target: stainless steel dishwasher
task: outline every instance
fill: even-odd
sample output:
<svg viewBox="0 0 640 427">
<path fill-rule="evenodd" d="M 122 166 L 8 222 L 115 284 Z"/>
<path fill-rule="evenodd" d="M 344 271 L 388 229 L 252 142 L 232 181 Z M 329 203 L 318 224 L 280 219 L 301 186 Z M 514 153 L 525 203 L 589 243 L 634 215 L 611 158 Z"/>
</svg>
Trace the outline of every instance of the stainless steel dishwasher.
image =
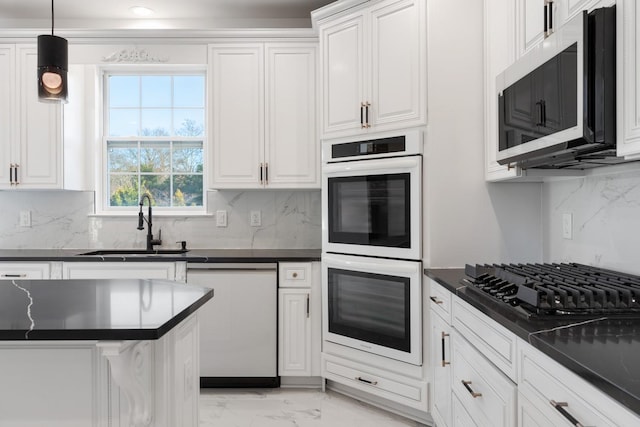
<svg viewBox="0 0 640 427">
<path fill-rule="evenodd" d="M 208 263 L 187 263 L 187 283 L 214 288 L 214 298 L 208 302 L 198 311 L 200 327 L 200 387 L 279 387 L 279 379 L 277 372 L 277 263 L 244 263 L 230 264 Z"/>
</svg>

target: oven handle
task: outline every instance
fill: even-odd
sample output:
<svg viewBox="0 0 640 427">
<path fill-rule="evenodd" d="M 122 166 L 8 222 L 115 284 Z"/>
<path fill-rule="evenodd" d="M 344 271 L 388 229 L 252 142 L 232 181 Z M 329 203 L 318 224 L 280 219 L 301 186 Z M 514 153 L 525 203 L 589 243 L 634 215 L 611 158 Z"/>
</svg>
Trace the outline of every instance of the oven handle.
<svg viewBox="0 0 640 427">
<path fill-rule="evenodd" d="M 323 168 L 323 173 L 358 172 L 362 171 L 371 172 L 378 170 L 387 170 L 397 168 L 407 169 L 419 167 L 421 162 L 420 156 L 415 156 L 411 156 L 394 158 L 376 159 L 347 162 L 326 164 Z"/>
<path fill-rule="evenodd" d="M 420 261 L 413 262 L 409 265 L 402 264 L 396 265 L 384 265 L 381 269 L 380 265 L 374 262 L 360 261 L 354 261 L 350 260 L 347 262 L 341 259 L 333 257 L 329 254 L 323 255 L 323 260 L 326 265 L 330 267 L 347 268 L 353 270 L 360 270 L 372 273 L 377 273 L 379 272 L 387 274 L 393 273 L 400 274 L 411 274 L 420 273 Z"/>
</svg>

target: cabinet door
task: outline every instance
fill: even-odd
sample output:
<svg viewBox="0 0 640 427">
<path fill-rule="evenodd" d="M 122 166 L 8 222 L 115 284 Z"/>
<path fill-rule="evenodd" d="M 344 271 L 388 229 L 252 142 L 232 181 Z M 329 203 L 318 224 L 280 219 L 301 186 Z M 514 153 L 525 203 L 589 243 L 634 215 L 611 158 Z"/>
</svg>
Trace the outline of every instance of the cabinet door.
<svg viewBox="0 0 640 427">
<path fill-rule="evenodd" d="M 11 158 L 11 148 L 15 138 L 13 134 L 14 124 L 17 118 L 14 114 L 15 92 L 15 47 L 12 45 L 0 45 L 0 68 L 3 76 L 0 80 L 0 188 L 6 188 L 10 187 L 10 166 L 13 162 Z"/>
<path fill-rule="evenodd" d="M 279 289 L 279 298 L 278 331 L 279 331 L 278 348 L 279 359 L 278 364 L 279 376 L 311 376 L 311 342 L 310 301 L 310 293 L 308 289 Z"/>
<path fill-rule="evenodd" d="M 509 168 L 505 165 L 498 164 L 496 160 L 498 141 L 498 95 L 496 77 L 510 65 L 514 62 L 516 48 L 514 43 L 515 27 L 513 23 L 515 18 L 515 10 L 513 0 L 485 0 L 484 4 L 485 12 L 484 16 L 485 70 L 485 160 L 486 164 L 485 177 L 486 181 L 497 181 L 515 178 L 521 175 L 519 168 Z"/>
<path fill-rule="evenodd" d="M 638 82 L 638 76 L 640 72 L 637 61 L 640 57 L 640 40 L 637 35 L 637 29 L 640 22 L 640 9 L 635 0 L 623 0 L 616 3 L 618 41 L 617 52 L 617 78 L 618 82 L 617 97 L 617 106 L 618 110 L 617 121 L 617 131 L 618 137 L 617 154 L 632 159 L 640 159 L 640 86 Z"/>
<path fill-rule="evenodd" d="M 37 48 L 33 46 L 17 46 L 18 69 L 17 76 L 19 115 L 19 158 L 17 153 L 13 153 L 13 161 L 18 164 L 18 174 L 19 188 L 62 188 L 62 143 L 61 139 L 62 117 L 60 104 L 42 103 L 38 101 L 37 72 Z"/>
<path fill-rule="evenodd" d="M 432 415 L 438 426 L 445 427 L 452 425 L 451 414 L 451 372 L 450 359 L 451 355 L 450 338 L 451 327 L 436 314 L 432 311 L 430 316 L 431 320 L 431 358 L 433 366 L 433 400 Z"/>
<path fill-rule="evenodd" d="M 547 418 L 540 409 L 533 404 L 521 393 L 519 393 L 517 401 L 518 415 L 518 427 L 551 427 L 556 425 Z"/>
<path fill-rule="evenodd" d="M 315 45 L 266 44 L 266 88 L 267 92 L 266 121 L 266 154 L 265 162 L 268 166 L 268 181 L 266 185 L 270 188 L 313 187 L 320 188 L 319 177 L 318 138 L 316 126 L 316 62 L 317 50 Z"/>
<path fill-rule="evenodd" d="M 545 0 L 517 0 L 517 15 L 516 19 L 517 29 L 517 55 L 521 56 L 539 43 L 544 39 L 544 18 Z M 555 5 L 553 12 L 556 11 Z"/>
<path fill-rule="evenodd" d="M 361 11 L 338 19 L 320 28 L 321 73 L 322 91 L 322 107 L 321 117 L 323 137 L 355 134 L 362 132 L 363 109 L 361 105 L 365 100 L 364 83 L 365 63 L 365 18 Z"/>
<path fill-rule="evenodd" d="M 554 3 L 555 7 L 554 14 L 555 18 L 554 27 L 559 28 L 574 17 L 579 14 L 584 10 L 590 11 L 594 8 L 609 4 L 614 4 L 615 0 L 555 0 Z"/>
<path fill-rule="evenodd" d="M 401 128 L 426 124 L 426 39 L 424 2 L 415 0 L 395 0 L 381 3 L 370 10 L 371 46 L 371 64 L 369 88 L 369 95 L 366 100 L 370 103 L 368 124 L 376 131 Z"/>
<path fill-rule="evenodd" d="M 263 44 L 230 44 L 211 46 L 209 51 L 210 87 L 209 97 L 211 108 L 210 133 L 212 137 L 212 148 L 209 152 L 209 163 L 212 169 L 210 187 L 215 188 L 261 188 L 261 164 L 264 154 L 264 83 Z"/>
<path fill-rule="evenodd" d="M 51 267 L 49 263 L 33 263 L 29 262 L 9 263 L 0 263 L 0 280 L 28 280 L 49 279 L 50 275 Z"/>
<path fill-rule="evenodd" d="M 175 276 L 175 263 L 171 262 L 65 262 L 63 266 L 63 279 L 159 279 L 174 280 Z"/>
<path fill-rule="evenodd" d="M 452 421 L 452 427 L 478 427 L 472 418 L 467 412 L 457 396 L 453 395 L 452 400 L 452 410 L 453 414 Z"/>
</svg>

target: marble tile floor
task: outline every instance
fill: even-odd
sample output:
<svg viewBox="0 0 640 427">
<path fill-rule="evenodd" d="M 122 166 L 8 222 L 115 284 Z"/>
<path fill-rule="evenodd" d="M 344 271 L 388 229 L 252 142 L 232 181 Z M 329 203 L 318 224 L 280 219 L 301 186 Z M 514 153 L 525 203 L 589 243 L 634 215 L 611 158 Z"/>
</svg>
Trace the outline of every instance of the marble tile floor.
<svg viewBox="0 0 640 427">
<path fill-rule="evenodd" d="M 332 391 L 323 392 L 315 389 L 276 388 L 278 389 L 202 389 L 200 396 L 200 427 L 409 427 L 416 427 L 424 425 Z"/>
</svg>

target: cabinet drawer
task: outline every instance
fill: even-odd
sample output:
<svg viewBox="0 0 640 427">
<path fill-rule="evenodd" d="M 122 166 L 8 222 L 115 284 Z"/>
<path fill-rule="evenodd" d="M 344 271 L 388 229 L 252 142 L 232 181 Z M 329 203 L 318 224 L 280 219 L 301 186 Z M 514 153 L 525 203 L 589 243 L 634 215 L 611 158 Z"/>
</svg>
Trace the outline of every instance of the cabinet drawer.
<svg viewBox="0 0 640 427">
<path fill-rule="evenodd" d="M 21 262 L 23 263 L 9 264 L 0 264 L 0 280 L 31 280 L 50 279 L 50 272 L 51 268 L 49 263 L 35 263 Z"/>
<path fill-rule="evenodd" d="M 279 287 L 311 287 L 311 262 L 307 263 L 279 263 Z"/>
<path fill-rule="evenodd" d="M 427 407 L 427 382 L 416 381 L 356 363 L 333 356 L 323 354 L 323 377 L 387 399 L 425 411 Z"/>
<path fill-rule="evenodd" d="M 454 393 L 478 425 L 485 425 L 489 427 L 510 427 L 516 425 L 516 404 L 517 386 L 493 365 L 459 334 L 452 331 L 452 389 Z"/>
<path fill-rule="evenodd" d="M 524 396 L 546 417 L 555 425 L 572 425 L 567 418 L 572 417 L 585 426 L 625 426 L 640 425 L 640 418 L 636 416 L 599 390 L 536 349 L 527 344 L 520 347 L 520 362 L 521 366 L 519 386 L 520 393 Z M 553 403 L 561 403 L 560 411 Z M 606 411 L 606 415 L 599 410 Z"/>
<path fill-rule="evenodd" d="M 487 358 L 513 381 L 517 380 L 516 346 L 517 338 L 514 334 L 467 303 L 454 296 L 452 296 L 452 325 L 457 330 Z"/>
<path fill-rule="evenodd" d="M 438 314 L 449 323 L 451 322 L 451 307 L 452 293 L 447 290 L 435 281 L 429 278 L 428 282 L 430 285 L 429 290 L 430 306 L 432 310 Z"/>
</svg>

